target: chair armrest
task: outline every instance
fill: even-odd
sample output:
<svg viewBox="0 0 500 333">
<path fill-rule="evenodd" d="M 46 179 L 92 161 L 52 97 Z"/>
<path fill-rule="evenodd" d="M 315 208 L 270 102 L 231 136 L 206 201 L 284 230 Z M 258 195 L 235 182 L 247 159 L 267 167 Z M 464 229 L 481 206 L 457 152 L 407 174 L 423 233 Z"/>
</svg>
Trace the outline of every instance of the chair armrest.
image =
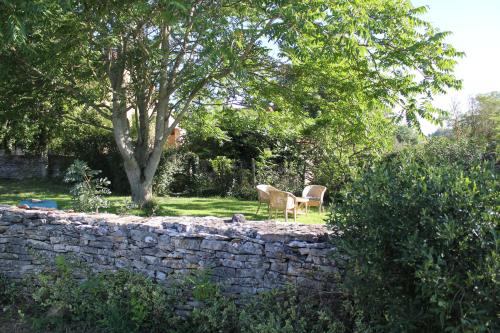
<svg viewBox="0 0 500 333">
<path fill-rule="evenodd" d="M 323 202 L 324 196 L 326 192 L 327 189 L 325 188 L 321 193 L 321 202 Z"/>
<path fill-rule="evenodd" d="M 293 194 L 289 192 L 286 192 L 287 196 L 287 198 L 291 198 L 293 201 L 293 207 L 296 208 L 298 204 L 297 199 L 297 197 Z M 288 207 L 288 202 L 287 205 Z"/>
</svg>

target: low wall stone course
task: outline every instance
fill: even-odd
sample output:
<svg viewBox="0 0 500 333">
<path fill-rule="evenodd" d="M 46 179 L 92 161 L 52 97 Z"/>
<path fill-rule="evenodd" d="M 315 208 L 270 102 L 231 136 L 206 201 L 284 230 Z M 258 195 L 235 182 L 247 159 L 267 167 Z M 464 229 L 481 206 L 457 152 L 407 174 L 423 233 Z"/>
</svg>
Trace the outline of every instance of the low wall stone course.
<svg viewBox="0 0 500 333">
<path fill-rule="evenodd" d="M 276 223 L 267 221 L 228 223 L 221 219 L 213 217 L 161 217 L 143 218 L 135 216 L 119 216 L 111 214 L 87 214 L 52 211 L 25 210 L 9 206 L 0 206 L 0 271 L 11 278 L 20 279 L 27 274 L 39 272 L 47 262 L 39 258 L 52 258 L 61 254 L 75 256 L 97 271 L 104 270 L 131 269 L 156 279 L 160 282 L 167 284 L 185 274 L 204 269 L 209 269 L 215 281 L 220 283 L 225 292 L 235 295 L 251 294 L 282 287 L 289 283 L 319 291 L 331 291 L 335 289 L 335 282 L 342 273 L 342 266 L 331 258 L 336 249 L 329 241 L 329 232 L 325 226 Z"/>
</svg>

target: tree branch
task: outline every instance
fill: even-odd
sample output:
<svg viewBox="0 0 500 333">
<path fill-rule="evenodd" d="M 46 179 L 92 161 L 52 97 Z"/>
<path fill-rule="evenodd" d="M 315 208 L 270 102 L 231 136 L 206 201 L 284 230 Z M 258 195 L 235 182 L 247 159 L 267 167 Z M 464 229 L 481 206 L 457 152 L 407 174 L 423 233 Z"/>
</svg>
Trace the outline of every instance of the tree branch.
<svg viewBox="0 0 500 333">
<path fill-rule="evenodd" d="M 168 89 L 170 90 L 178 74 L 177 70 L 181 62 L 181 60 L 185 53 L 189 35 L 192 30 L 194 22 L 194 15 L 196 7 L 202 1 L 196 1 L 192 6 L 189 13 L 188 22 L 188 26 L 186 29 L 182 43 L 181 49 L 180 49 L 178 54 L 173 65 L 169 76 L 170 76 L 168 83 Z"/>
<path fill-rule="evenodd" d="M 94 122 L 89 122 L 85 120 L 76 118 L 72 116 L 68 115 L 66 115 L 65 118 L 66 118 L 77 123 L 84 124 L 96 127 L 107 130 L 111 132 L 113 132 L 113 128 Z"/>
</svg>

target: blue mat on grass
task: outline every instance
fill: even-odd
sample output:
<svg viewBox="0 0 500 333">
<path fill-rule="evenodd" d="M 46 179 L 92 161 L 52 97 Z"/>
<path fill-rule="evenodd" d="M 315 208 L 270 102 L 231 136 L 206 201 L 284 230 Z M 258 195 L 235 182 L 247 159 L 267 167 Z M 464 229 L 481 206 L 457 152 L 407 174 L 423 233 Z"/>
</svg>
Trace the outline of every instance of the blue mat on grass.
<svg viewBox="0 0 500 333">
<path fill-rule="evenodd" d="M 24 200 L 20 201 L 19 206 L 27 205 L 30 208 L 42 208 L 57 209 L 58 207 L 56 202 L 52 200 Z"/>
</svg>

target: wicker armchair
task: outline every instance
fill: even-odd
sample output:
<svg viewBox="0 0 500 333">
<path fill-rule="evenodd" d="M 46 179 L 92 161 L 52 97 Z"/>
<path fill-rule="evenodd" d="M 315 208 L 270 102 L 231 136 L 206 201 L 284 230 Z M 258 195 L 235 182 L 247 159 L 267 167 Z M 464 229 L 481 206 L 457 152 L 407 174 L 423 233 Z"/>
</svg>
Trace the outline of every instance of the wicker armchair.
<svg viewBox="0 0 500 333">
<path fill-rule="evenodd" d="M 304 188 L 304 189 L 302 193 L 302 197 L 309 199 L 308 205 L 309 207 L 314 206 L 319 206 L 319 210 L 320 214 L 323 210 L 323 201 L 324 195 L 327 189 L 325 186 L 317 185 L 309 185 Z"/>
<path fill-rule="evenodd" d="M 258 198 L 259 204 L 256 214 L 259 212 L 261 205 L 263 202 L 268 204 L 268 211 L 269 209 L 269 199 L 270 201 L 269 195 L 271 190 L 277 190 L 276 188 L 270 185 L 266 185 L 262 184 L 256 186 L 258 194 Z"/>
<path fill-rule="evenodd" d="M 296 223 L 297 207 L 296 197 L 292 193 L 276 190 L 270 190 L 269 213 L 269 218 L 271 218 L 271 213 L 274 208 L 276 216 L 277 218 L 277 211 L 279 210 L 284 212 L 285 218 L 285 222 L 288 222 L 288 213 L 293 211 L 294 221 Z"/>
</svg>

